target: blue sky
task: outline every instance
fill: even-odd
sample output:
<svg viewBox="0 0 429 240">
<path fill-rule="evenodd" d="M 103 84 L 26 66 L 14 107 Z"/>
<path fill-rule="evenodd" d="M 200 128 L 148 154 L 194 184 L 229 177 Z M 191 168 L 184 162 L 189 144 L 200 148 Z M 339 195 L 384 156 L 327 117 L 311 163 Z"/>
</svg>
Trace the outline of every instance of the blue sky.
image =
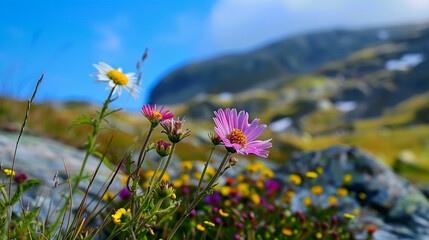
<svg viewBox="0 0 429 240">
<path fill-rule="evenodd" d="M 143 66 L 142 96 L 135 100 L 126 96 L 120 98 L 114 105 L 133 111 L 139 110 L 148 97 L 151 89 L 157 81 L 174 69 L 190 62 L 224 54 L 247 51 L 291 35 L 322 29 L 343 28 L 352 28 L 429 21 L 429 0 L 246 0 L 193 1 L 189 0 L 141 0 L 132 1 L 3 1 L 0 10 L 0 94 L 16 97 L 23 99 L 29 96 L 39 75 L 45 72 L 45 78 L 37 97 L 37 101 L 82 100 L 100 103 L 108 96 L 104 84 L 95 84 L 89 74 L 96 72 L 92 64 L 101 61 L 107 62 L 114 67 L 122 67 L 126 73 L 135 71 L 136 62 L 144 52 L 146 47 L 150 47 L 150 56 Z"/>
</svg>

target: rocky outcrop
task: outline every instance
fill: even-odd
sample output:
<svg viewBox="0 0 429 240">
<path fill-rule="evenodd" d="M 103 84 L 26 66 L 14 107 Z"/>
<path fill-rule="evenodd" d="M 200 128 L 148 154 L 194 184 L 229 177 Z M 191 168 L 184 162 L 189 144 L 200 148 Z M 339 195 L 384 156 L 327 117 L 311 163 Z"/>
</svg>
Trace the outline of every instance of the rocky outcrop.
<svg viewBox="0 0 429 240">
<path fill-rule="evenodd" d="M 396 174 L 388 167 L 370 155 L 359 149 L 351 147 L 332 147 L 327 149 L 303 154 L 294 157 L 278 170 L 278 178 L 286 183 L 288 182 L 288 176 L 293 173 L 298 173 L 304 176 L 307 171 L 315 171 L 319 166 L 325 170 L 318 178 L 316 182 L 324 187 L 324 193 L 317 199 L 320 204 L 326 204 L 327 197 L 331 194 L 335 194 L 336 188 L 343 187 L 354 193 L 340 200 L 341 212 L 352 212 L 355 208 L 361 212 L 357 220 L 358 224 L 369 224 L 378 226 L 379 230 L 375 233 L 375 238 L 380 240 L 409 239 L 429 239 L 429 202 L 423 194 L 406 180 Z M 292 204 L 295 209 L 305 210 L 301 199 L 309 195 L 309 185 L 303 185 L 298 191 Z M 343 185 L 343 177 L 350 173 L 353 179 L 348 185 Z M 363 193 L 366 198 L 359 198 Z"/>
</svg>

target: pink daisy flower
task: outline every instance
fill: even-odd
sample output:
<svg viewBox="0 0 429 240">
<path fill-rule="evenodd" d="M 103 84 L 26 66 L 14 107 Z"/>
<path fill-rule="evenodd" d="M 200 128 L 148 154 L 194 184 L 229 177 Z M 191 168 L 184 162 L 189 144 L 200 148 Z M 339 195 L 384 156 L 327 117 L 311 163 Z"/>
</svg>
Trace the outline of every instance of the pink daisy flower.
<svg viewBox="0 0 429 240">
<path fill-rule="evenodd" d="M 249 125 L 248 120 L 248 113 L 244 111 L 240 111 L 238 115 L 236 109 L 225 109 L 225 111 L 221 109 L 214 113 L 216 117 L 213 119 L 216 124 L 215 131 L 223 141 L 226 147 L 234 148 L 236 152 L 243 155 L 254 154 L 267 159 L 269 152 L 265 149 L 272 148 L 271 139 L 263 141 L 255 140 L 256 138 L 260 136 L 267 126 L 265 124 L 258 126 L 260 119 L 254 119 Z"/>
<path fill-rule="evenodd" d="M 153 107 L 153 108 L 148 104 L 142 107 L 142 113 L 152 124 L 152 126 L 156 126 L 162 121 L 164 121 L 170 119 L 174 117 L 174 114 L 172 113 L 168 110 L 164 110 L 164 106 L 163 105 L 159 111 L 156 110 L 156 103 Z"/>
</svg>

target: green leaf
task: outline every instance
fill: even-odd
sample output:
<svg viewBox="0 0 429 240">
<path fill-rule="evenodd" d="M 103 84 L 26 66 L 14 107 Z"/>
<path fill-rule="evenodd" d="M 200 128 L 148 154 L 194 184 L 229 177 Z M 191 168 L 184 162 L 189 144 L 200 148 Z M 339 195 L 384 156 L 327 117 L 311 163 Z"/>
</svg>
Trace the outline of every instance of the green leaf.
<svg viewBox="0 0 429 240">
<path fill-rule="evenodd" d="M 28 190 L 30 188 L 37 184 L 42 183 L 42 181 L 38 179 L 31 179 L 29 180 L 28 180 L 20 184 L 22 187 L 24 192 Z"/>
<path fill-rule="evenodd" d="M 36 216 L 40 208 L 41 207 L 37 207 L 35 208 L 28 214 L 23 218 L 25 219 L 21 219 L 20 223 L 22 227 L 23 230 L 25 230 L 33 220 Z"/>
<path fill-rule="evenodd" d="M 23 192 L 23 188 L 21 184 L 19 184 L 16 190 L 16 191 L 10 200 L 10 205 L 12 205 L 13 206 L 17 201 L 18 203 L 18 201 L 22 195 L 24 191 Z"/>
<path fill-rule="evenodd" d="M 31 179 L 19 184 L 18 185 L 18 186 L 15 193 L 12 197 L 10 201 L 10 203 L 12 206 L 17 202 L 18 202 L 21 197 L 23 193 L 33 186 L 42 182 L 41 180 L 35 179 Z"/>
<path fill-rule="evenodd" d="M 158 226 L 169 219 L 179 208 L 181 205 L 178 203 L 175 207 L 174 205 L 169 207 L 167 213 L 164 215 L 162 216 L 161 214 L 162 218 L 158 221 L 157 226 Z"/>
<path fill-rule="evenodd" d="M 85 125 L 92 125 L 93 127 L 93 122 L 91 118 L 90 117 L 85 115 L 82 115 L 78 117 L 68 128 L 68 130 L 69 130 L 77 126 L 83 125 L 87 124 Z"/>
<path fill-rule="evenodd" d="M 104 118 L 114 113 L 122 110 L 122 108 L 118 108 L 120 109 L 113 110 L 104 114 L 103 118 Z"/>
<path fill-rule="evenodd" d="M 106 157 L 103 157 L 103 154 L 99 153 L 101 152 L 94 151 L 93 154 L 94 155 L 100 158 L 104 158 L 102 160 L 104 164 L 107 167 L 112 171 L 113 171 L 113 172 L 117 170 L 114 168 Z"/>
<path fill-rule="evenodd" d="M 127 157 L 125 166 L 126 170 L 130 173 L 132 172 L 131 167 L 132 169 L 132 164 L 135 162 L 131 160 L 132 158 L 132 154 L 129 154 Z"/>
</svg>

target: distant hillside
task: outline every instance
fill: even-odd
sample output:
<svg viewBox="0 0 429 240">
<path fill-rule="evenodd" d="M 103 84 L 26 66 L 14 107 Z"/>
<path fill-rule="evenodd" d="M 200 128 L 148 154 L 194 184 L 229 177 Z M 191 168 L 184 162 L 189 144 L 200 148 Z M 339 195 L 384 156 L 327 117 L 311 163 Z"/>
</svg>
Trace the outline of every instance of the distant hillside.
<svg viewBox="0 0 429 240">
<path fill-rule="evenodd" d="M 213 93 L 230 92 L 234 93 L 249 89 L 258 85 L 289 74 L 304 73 L 310 73 L 325 63 L 345 58 L 354 52 L 377 43 L 401 36 L 411 31 L 419 28 L 419 26 L 398 26 L 394 27 L 377 28 L 353 31 L 345 30 L 337 30 L 314 33 L 288 38 L 248 53 L 225 56 L 199 62 L 192 63 L 174 71 L 161 80 L 151 93 L 150 103 L 167 104 L 173 104 L 186 101 L 201 93 Z"/>
</svg>

